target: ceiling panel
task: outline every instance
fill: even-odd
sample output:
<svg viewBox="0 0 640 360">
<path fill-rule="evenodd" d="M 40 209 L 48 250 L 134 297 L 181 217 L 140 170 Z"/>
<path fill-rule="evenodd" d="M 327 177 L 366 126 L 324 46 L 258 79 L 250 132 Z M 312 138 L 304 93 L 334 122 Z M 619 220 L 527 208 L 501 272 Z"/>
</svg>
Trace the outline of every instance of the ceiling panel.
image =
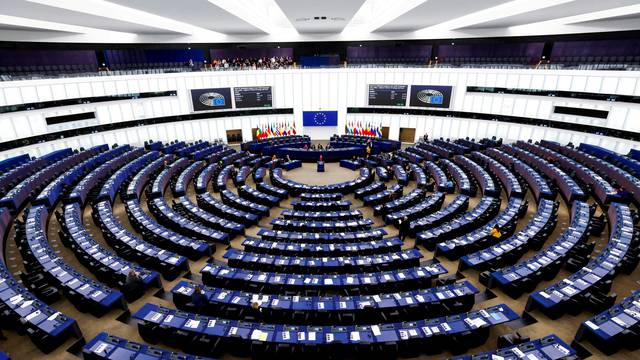
<svg viewBox="0 0 640 360">
<path fill-rule="evenodd" d="M 148 12 L 156 15 L 172 19 L 210 30 L 226 34 L 264 34 L 264 32 L 254 26 L 206 0 L 109 0 L 111 2 Z"/>
<path fill-rule="evenodd" d="M 99 43 L 224 43 L 397 40 L 496 37 L 509 36 L 539 36 L 635 30 L 640 30 L 640 16 L 625 6 L 640 5 L 640 0 L 542 0 L 550 7 L 492 20 L 501 13 L 497 10 L 493 12 L 493 7 L 509 3 L 508 7 L 525 11 L 536 6 L 521 7 L 514 0 L 229 0 L 0 0 L 0 41 L 23 41 Z M 623 9 L 611 12 L 611 18 L 597 19 L 567 25 L 554 21 L 552 26 L 517 26 L 619 8 Z M 462 18 L 469 14 L 474 20 L 456 25 L 473 24 L 462 28 L 437 28 L 439 24 Z M 101 10 L 111 5 L 125 6 L 144 14 L 120 14 Z M 369 8 L 376 8 L 370 17 L 364 15 L 344 31 L 356 15 L 365 14 Z M 268 15 L 273 8 L 277 9 L 278 16 Z M 65 10 L 61 6 L 70 6 L 79 10 Z M 33 1 L 40 1 L 51 5 L 43 5 Z M 526 5 L 528 0 L 517 0 Z M 424 32 L 415 32 L 427 28 Z"/>
<path fill-rule="evenodd" d="M 276 0 L 277 3 L 299 33 L 340 33 L 364 2 L 364 0 Z M 314 17 L 326 17 L 326 19 L 314 19 Z"/>
<path fill-rule="evenodd" d="M 82 13 L 34 3 L 24 0 L 0 0 L 1 5 L 0 10 L 0 14 L 28 18 L 37 20 L 55 22 L 78 26 L 82 26 L 114 31 L 145 34 L 156 33 L 166 33 L 160 29 L 145 26 L 136 23 L 134 19 L 130 22 L 114 20 L 109 18 Z"/>
<path fill-rule="evenodd" d="M 47 33 L 56 32 L 65 33 L 67 32 L 49 30 L 49 29 L 34 28 L 26 26 L 20 26 L 12 25 L 0 24 L 0 30 L 11 31 L 20 31 L 41 32 L 49 32 Z"/>
<path fill-rule="evenodd" d="M 376 30 L 378 32 L 394 32 L 413 31 L 428 27 L 478 11 L 508 2 L 510 0 L 428 0 L 428 1 L 392 21 Z"/>
<path fill-rule="evenodd" d="M 618 7 L 637 4 L 639 0 L 609 0 L 605 1 L 599 0 L 576 0 L 571 2 L 534 11 L 479 24 L 467 28 L 465 29 L 482 28 L 497 28 L 521 25 L 549 20 L 581 14 Z"/>
</svg>

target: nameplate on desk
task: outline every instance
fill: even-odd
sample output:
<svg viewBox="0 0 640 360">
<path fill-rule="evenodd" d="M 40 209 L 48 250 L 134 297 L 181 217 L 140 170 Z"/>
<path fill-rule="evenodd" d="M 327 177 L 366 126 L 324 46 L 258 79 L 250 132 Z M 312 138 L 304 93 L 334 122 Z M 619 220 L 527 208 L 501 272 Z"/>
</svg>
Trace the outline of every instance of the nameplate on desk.
<svg viewBox="0 0 640 360">
<path fill-rule="evenodd" d="M 355 342 L 360 341 L 360 333 L 357 331 L 352 331 L 350 334 L 350 340 Z"/>
</svg>

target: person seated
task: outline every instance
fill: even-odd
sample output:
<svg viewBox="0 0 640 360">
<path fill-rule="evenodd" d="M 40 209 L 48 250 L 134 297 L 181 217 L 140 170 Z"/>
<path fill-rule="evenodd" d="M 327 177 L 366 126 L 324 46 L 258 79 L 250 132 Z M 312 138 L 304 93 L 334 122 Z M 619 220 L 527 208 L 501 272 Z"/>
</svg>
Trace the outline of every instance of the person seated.
<svg viewBox="0 0 640 360">
<path fill-rule="evenodd" d="M 252 310 L 256 312 L 257 313 L 261 313 L 262 311 L 261 302 L 257 300 L 253 300 L 255 301 L 252 301 L 251 306 Z"/>
<path fill-rule="evenodd" d="M 498 240 L 502 237 L 502 233 L 500 228 L 496 223 L 492 229 L 490 234 L 494 239 Z"/>
<path fill-rule="evenodd" d="M 292 161 L 289 154 L 286 155 L 286 160 L 287 162 L 291 162 Z"/>
<path fill-rule="evenodd" d="M 316 150 L 316 148 L 315 144 L 311 144 L 310 150 L 311 149 L 312 150 Z"/>
<path fill-rule="evenodd" d="M 322 144 L 318 144 L 318 150 L 323 150 L 323 148 Z"/>
<path fill-rule="evenodd" d="M 326 151 L 327 150 L 331 149 L 331 145 L 328 143 L 325 147 Z"/>
<path fill-rule="evenodd" d="M 446 187 L 450 189 L 453 189 L 454 188 L 454 184 L 453 181 L 449 180 L 446 183 Z"/>
<path fill-rule="evenodd" d="M 307 144 L 305 144 L 303 148 L 305 150 L 309 150 L 309 145 Z"/>
<path fill-rule="evenodd" d="M 277 157 L 275 154 L 273 154 L 271 160 L 272 162 L 276 162 L 278 158 Z"/>
</svg>

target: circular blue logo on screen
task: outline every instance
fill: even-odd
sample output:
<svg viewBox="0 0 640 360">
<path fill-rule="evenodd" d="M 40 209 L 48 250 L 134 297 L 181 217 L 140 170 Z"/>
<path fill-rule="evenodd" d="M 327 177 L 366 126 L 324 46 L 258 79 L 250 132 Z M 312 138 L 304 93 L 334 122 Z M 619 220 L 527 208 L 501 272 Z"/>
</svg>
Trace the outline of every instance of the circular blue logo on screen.
<svg viewBox="0 0 640 360">
<path fill-rule="evenodd" d="M 224 106 L 225 104 L 225 99 L 223 95 L 219 93 L 213 92 L 208 92 L 200 95 L 199 100 L 203 105 L 211 107 L 215 107 Z"/>
<path fill-rule="evenodd" d="M 444 96 L 443 96 L 442 92 L 436 90 L 430 89 L 426 89 L 418 92 L 417 95 L 418 100 L 424 103 L 429 104 L 442 104 Z"/>
<path fill-rule="evenodd" d="M 325 113 L 323 112 L 317 112 L 314 116 L 314 123 L 317 125 L 325 125 L 327 121 L 327 117 Z"/>
</svg>

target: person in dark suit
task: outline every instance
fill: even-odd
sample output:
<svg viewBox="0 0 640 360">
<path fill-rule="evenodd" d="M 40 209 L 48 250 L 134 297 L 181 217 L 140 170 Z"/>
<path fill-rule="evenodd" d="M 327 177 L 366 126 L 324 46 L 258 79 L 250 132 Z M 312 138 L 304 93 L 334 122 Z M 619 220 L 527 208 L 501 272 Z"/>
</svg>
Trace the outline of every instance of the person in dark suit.
<svg viewBox="0 0 640 360">
<path fill-rule="evenodd" d="M 399 231 L 399 238 L 403 241 L 404 241 L 409 231 L 409 227 L 410 223 L 407 217 L 406 216 L 402 218 L 401 218 L 398 223 Z"/>
<path fill-rule="evenodd" d="M 206 303 L 206 297 L 203 290 L 201 286 L 196 286 L 192 295 L 192 299 L 191 302 L 193 305 L 194 311 L 197 313 L 201 313 Z"/>
<path fill-rule="evenodd" d="M 127 301 L 131 302 L 141 297 L 144 293 L 144 288 L 142 279 L 139 273 L 132 269 L 128 272 L 125 283 L 123 287 L 123 292 Z"/>
</svg>

